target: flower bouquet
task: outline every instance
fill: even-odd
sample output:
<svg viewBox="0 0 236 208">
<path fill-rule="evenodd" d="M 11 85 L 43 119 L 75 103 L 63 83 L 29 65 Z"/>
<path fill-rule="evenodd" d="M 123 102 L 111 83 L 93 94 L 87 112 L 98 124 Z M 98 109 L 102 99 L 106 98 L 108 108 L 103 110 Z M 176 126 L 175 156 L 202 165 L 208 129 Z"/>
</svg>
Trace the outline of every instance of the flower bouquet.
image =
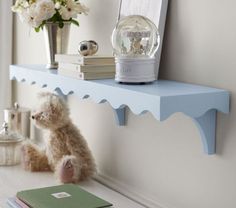
<svg viewBox="0 0 236 208">
<path fill-rule="evenodd" d="M 65 22 L 73 23 L 79 27 L 79 22 L 75 19 L 78 14 L 87 14 L 88 9 L 85 5 L 81 4 L 79 0 L 16 0 L 15 4 L 12 7 L 12 11 L 18 13 L 22 21 L 27 23 L 30 26 L 34 28 L 37 32 L 47 23 L 58 23 L 59 28 L 63 28 Z"/>
<path fill-rule="evenodd" d="M 52 69 L 57 69 L 58 64 L 55 60 L 55 54 L 60 54 L 67 53 L 68 43 L 69 38 L 70 24 L 72 23 L 79 26 L 79 22 L 75 19 L 79 13 L 87 15 L 88 9 L 85 5 L 81 4 L 79 0 L 17 0 L 12 8 L 13 12 L 18 13 L 22 21 L 27 23 L 30 27 L 34 28 L 36 32 L 39 32 L 41 28 L 44 32 L 44 33 L 48 63 L 45 68 Z"/>
</svg>

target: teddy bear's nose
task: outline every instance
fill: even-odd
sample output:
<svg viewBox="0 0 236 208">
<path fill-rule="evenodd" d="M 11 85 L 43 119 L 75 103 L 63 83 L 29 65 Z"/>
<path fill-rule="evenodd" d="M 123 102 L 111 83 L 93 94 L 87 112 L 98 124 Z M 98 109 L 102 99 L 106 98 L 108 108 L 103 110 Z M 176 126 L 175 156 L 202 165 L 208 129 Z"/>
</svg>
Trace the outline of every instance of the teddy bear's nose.
<svg viewBox="0 0 236 208">
<path fill-rule="evenodd" d="M 31 118 L 34 119 L 35 119 L 35 116 L 33 114 Z"/>
</svg>

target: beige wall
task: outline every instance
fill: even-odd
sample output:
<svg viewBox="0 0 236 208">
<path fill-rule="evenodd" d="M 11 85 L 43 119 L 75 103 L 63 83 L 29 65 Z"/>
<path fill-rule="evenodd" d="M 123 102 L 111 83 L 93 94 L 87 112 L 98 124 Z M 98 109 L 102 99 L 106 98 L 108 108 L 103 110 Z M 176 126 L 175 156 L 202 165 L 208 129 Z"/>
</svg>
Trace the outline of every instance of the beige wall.
<svg viewBox="0 0 236 208">
<path fill-rule="evenodd" d="M 115 179 L 124 184 L 133 191 L 143 193 L 164 207 L 173 208 L 236 208 L 236 117 L 235 102 L 236 86 L 235 82 L 236 72 L 236 25 L 235 0 L 172 0 L 170 5 L 167 22 L 167 27 L 160 73 L 162 78 L 177 80 L 222 88 L 230 90 L 232 94 L 230 115 L 218 114 L 217 125 L 217 154 L 212 156 L 204 155 L 199 134 L 191 119 L 180 113 L 174 115 L 167 120 L 161 123 L 155 120 L 152 115 L 148 113 L 142 116 L 137 116 L 128 110 L 128 124 L 124 127 L 116 127 L 114 119 L 114 115 L 109 104 L 96 104 L 90 100 L 79 100 L 74 95 L 70 96 L 68 101 L 71 108 L 71 116 L 87 139 L 94 153 L 101 173 Z M 111 53 L 110 34 L 115 22 L 118 1 L 104 0 L 86 0 L 91 10 L 89 17 L 81 17 L 81 28 L 73 29 L 70 46 L 70 52 L 76 52 L 78 42 L 85 39 L 93 39 L 98 41 L 101 47 L 100 53 Z M 15 26 L 15 63 L 45 63 L 44 47 L 42 34 L 35 34 L 32 30 L 29 35 L 28 28 L 17 20 Z M 37 87 L 14 83 L 14 97 L 23 106 L 34 107 L 36 100 L 36 93 L 41 90 Z"/>
</svg>

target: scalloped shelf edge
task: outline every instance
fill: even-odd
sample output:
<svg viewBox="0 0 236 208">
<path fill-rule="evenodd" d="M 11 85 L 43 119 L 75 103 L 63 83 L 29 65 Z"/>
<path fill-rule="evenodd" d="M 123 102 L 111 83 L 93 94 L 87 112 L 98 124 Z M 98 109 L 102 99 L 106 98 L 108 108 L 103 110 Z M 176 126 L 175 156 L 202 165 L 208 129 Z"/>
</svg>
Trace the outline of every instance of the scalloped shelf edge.
<svg viewBox="0 0 236 208">
<path fill-rule="evenodd" d="M 119 126 L 125 126 L 126 122 L 125 113 L 127 106 L 134 114 L 139 115 L 149 112 L 154 116 L 154 118 L 160 121 L 164 121 L 177 112 L 178 111 L 172 111 L 167 108 L 165 110 L 165 98 L 163 101 L 162 105 L 153 107 L 154 106 L 149 106 L 149 109 L 143 109 L 143 107 L 133 103 L 129 102 L 125 103 L 118 103 L 111 98 L 104 98 L 102 95 L 100 96 L 91 92 L 90 93 L 76 92 L 72 90 L 66 89 L 62 86 L 58 86 L 54 84 L 49 83 L 45 84 L 45 81 L 42 81 L 42 79 L 36 78 L 32 82 L 32 77 L 28 80 L 25 75 L 17 73 L 17 77 L 12 73 L 10 73 L 10 79 L 25 83 L 32 85 L 37 85 L 42 88 L 47 88 L 51 91 L 55 91 L 61 96 L 66 99 L 68 95 L 74 94 L 81 99 L 85 99 L 90 98 L 96 103 L 101 103 L 108 102 L 114 110 L 116 122 Z M 200 133 L 201 138 L 204 150 L 205 153 L 209 155 L 216 153 L 216 115 L 218 110 L 224 113 L 229 113 L 229 102 L 230 96 L 229 92 L 222 91 L 220 95 L 214 96 L 218 98 L 217 99 L 214 104 L 210 103 L 209 106 L 204 106 L 201 108 L 193 110 L 185 108 L 178 112 L 184 113 L 186 115 L 192 118 L 194 122 Z M 164 108 L 164 114 L 160 109 Z M 170 101 L 167 102 L 171 103 Z"/>
<path fill-rule="evenodd" d="M 153 115 L 156 120 L 160 121 L 164 121 L 176 113 L 182 113 L 192 118 L 196 118 L 202 116 L 210 110 L 214 109 L 223 113 L 229 113 L 229 109 L 227 106 L 221 107 L 223 106 L 218 106 L 214 108 L 210 107 L 206 108 L 201 111 L 195 111 L 194 113 L 189 111 L 169 112 L 161 115 L 157 114 L 157 111 L 153 110 L 144 110 L 140 108 L 136 108 L 138 107 L 136 105 L 134 108 L 132 104 L 119 104 L 115 103 L 111 100 L 106 99 L 102 97 L 101 98 L 97 98 L 95 99 L 93 95 L 90 93 L 91 94 L 79 93 L 81 94 L 77 93 L 76 94 L 80 99 L 86 99 L 90 98 L 94 103 L 101 104 L 106 102 L 110 104 L 110 105 L 114 110 L 118 109 L 122 109 L 128 107 L 134 115 L 142 115 L 148 112 L 149 112 Z M 47 88 L 52 91 L 54 91 L 62 97 L 65 97 L 69 95 L 75 94 L 74 91 L 72 90 L 69 91 L 64 89 L 61 87 L 51 87 L 50 88 L 48 84 L 41 84 L 34 81 L 33 82 L 29 81 L 28 82 L 25 78 L 23 79 L 15 78 L 17 77 L 14 76 L 10 77 L 11 80 L 15 80 L 19 82 L 23 82 L 21 81 L 24 80 L 23 83 L 26 83 L 32 85 L 37 85 L 42 88 Z M 117 122 L 120 123 L 124 123 L 124 121 L 120 121 L 122 122 Z"/>
</svg>

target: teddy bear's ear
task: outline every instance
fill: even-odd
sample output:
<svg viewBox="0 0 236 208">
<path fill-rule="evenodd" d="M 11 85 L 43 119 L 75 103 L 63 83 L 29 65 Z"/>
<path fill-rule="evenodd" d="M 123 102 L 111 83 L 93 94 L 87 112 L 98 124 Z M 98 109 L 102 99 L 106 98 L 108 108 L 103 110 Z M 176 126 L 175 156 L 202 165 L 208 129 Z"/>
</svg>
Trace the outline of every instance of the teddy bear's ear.
<svg viewBox="0 0 236 208">
<path fill-rule="evenodd" d="M 59 96 L 55 94 L 51 94 L 50 97 L 50 107 L 52 111 L 57 111 L 54 109 L 60 110 L 58 111 L 63 111 L 67 110 L 68 112 L 68 108 L 66 102 Z"/>
<path fill-rule="evenodd" d="M 38 98 L 44 98 L 49 97 L 53 94 L 49 92 L 41 92 L 39 93 L 38 94 Z"/>
<path fill-rule="evenodd" d="M 53 99 L 53 101 L 57 100 L 58 103 L 60 99 L 56 94 L 49 92 L 40 92 L 42 93 L 38 93 L 38 98 L 41 99 L 45 100 L 45 99 L 49 101 L 47 102 L 52 102 Z"/>
</svg>

